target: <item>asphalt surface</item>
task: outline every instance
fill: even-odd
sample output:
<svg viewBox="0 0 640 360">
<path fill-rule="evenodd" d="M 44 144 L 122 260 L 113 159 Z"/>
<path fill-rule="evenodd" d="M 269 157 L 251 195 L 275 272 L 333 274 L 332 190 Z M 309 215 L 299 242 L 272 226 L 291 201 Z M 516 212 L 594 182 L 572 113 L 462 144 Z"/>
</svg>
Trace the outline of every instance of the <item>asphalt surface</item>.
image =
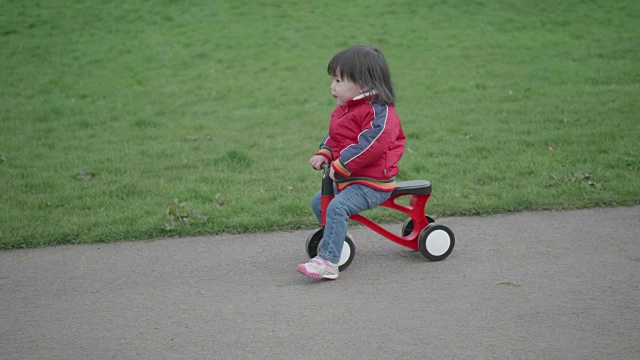
<svg viewBox="0 0 640 360">
<path fill-rule="evenodd" d="M 300 359 L 309 357 L 359 359 L 640 359 L 640 206 L 559 212 L 539 212 L 477 217 L 456 217 L 436 219 L 454 230 L 457 244 L 451 256 L 442 262 L 429 262 L 418 252 L 413 252 L 387 240 L 360 226 L 351 230 L 358 248 L 354 263 L 335 281 L 313 280 L 294 271 L 297 263 L 307 261 L 304 246 L 308 231 L 69 246 L 0 252 L 0 359 Z"/>
</svg>

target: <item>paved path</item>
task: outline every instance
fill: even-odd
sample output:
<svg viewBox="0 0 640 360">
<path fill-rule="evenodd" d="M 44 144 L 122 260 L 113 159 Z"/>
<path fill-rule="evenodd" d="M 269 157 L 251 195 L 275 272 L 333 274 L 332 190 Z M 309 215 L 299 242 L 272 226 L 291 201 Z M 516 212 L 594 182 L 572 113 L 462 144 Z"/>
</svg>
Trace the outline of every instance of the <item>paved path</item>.
<svg viewBox="0 0 640 360">
<path fill-rule="evenodd" d="M 307 231 L 162 240 L 145 242 L 69 246 L 0 252 L 0 359 L 299 359 L 316 354 L 322 358 L 367 359 L 640 359 L 640 206 L 632 207 L 437 219 L 451 227 L 458 238 L 455 250 L 447 260 L 434 263 L 363 228 L 352 229 L 359 250 L 353 264 L 334 282 L 309 279 L 295 272 L 296 263 L 306 261 L 304 247 Z"/>
</svg>

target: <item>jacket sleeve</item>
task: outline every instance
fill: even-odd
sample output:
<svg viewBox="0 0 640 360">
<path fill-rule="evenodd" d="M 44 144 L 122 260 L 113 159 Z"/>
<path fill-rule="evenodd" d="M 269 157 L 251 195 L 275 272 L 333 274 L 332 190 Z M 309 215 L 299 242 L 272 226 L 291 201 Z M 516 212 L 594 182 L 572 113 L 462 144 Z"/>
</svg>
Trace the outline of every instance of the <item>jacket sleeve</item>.
<svg viewBox="0 0 640 360">
<path fill-rule="evenodd" d="M 372 104 L 373 110 L 373 119 L 369 122 L 358 136 L 358 142 L 347 147 L 341 151 L 339 158 L 333 161 L 332 165 L 336 173 L 344 178 L 349 178 L 352 172 L 369 165 L 377 160 L 387 152 L 392 145 L 398 135 L 400 127 L 398 126 L 398 122 L 389 117 L 390 113 L 388 105 L 384 105 Z"/>
<path fill-rule="evenodd" d="M 319 147 L 319 151 L 318 151 L 313 155 L 320 155 L 326 158 L 329 162 L 333 161 L 332 145 L 332 141 L 330 137 L 328 136 L 325 140 L 320 143 Z"/>
</svg>

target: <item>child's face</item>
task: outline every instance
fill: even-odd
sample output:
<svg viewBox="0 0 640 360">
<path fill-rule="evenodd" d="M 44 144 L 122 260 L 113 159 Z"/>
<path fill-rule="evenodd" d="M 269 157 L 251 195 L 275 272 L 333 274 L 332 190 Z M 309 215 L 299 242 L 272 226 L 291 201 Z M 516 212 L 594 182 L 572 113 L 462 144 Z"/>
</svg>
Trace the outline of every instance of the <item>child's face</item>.
<svg viewBox="0 0 640 360">
<path fill-rule="evenodd" d="M 345 105 L 347 101 L 352 99 L 365 91 L 361 86 L 345 78 L 344 79 L 336 75 L 332 77 L 331 90 L 332 95 L 336 100 L 338 105 Z"/>
</svg>

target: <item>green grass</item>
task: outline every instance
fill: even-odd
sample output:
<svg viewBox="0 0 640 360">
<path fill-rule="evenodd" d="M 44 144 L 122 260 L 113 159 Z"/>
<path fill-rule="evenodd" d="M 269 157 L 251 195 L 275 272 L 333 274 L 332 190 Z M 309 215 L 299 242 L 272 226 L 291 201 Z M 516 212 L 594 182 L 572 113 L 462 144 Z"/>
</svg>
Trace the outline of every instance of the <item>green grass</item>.
<svg viewBox="0 0 640 360">
<path fill-rule="evenodd" d="M 387 56 L 398 91 L 397 109 L 408 137 L 407 150 L 401 164 L 400 180 L 430 179 L 435 189 L 427 210 L 434 216 L 640 204 L 640 29 L 637 24 L 640 8 L 638 1 L 380 1 L 157 1 L 35 1 L 3 0 L 0 9 L 0 249 L 64 244 L 315 227 L 308 203 L 319 186 L 319 176 L 307 163 L 326 133 L 330 112 L 335 104 L 330 95 L 326 65 L 332 54 L 352 44 L 365 43 L 380 47 Z M 401 221 L 401 216 L 378 209 L 370 213 L 377 221 Z"/>
</svg>

